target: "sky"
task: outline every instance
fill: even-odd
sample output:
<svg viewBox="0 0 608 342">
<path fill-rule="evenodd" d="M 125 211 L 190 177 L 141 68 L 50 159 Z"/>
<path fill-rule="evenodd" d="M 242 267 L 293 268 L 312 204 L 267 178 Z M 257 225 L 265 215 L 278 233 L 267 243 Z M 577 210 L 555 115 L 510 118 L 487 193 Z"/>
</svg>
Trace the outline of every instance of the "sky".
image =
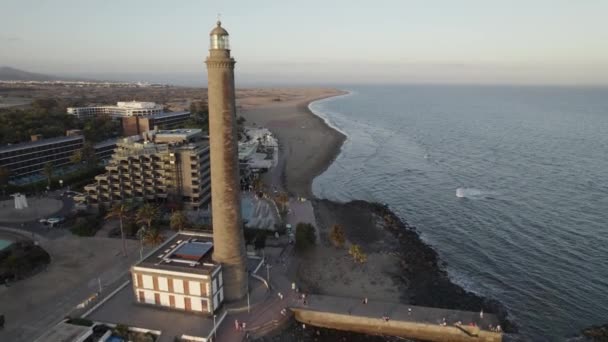
<svg viewBox="0 0 608 342">
<path fill-rule="evenodd" d="M 424 0 L 368 1 L 314 0 L 298 1 L 245 0 L 241 1 L 173 0 L 0 0 L 0 65 L 58 75 L 95 76 L 101 79 L 134 78 L 175 83 L 206 83 L 204 59 L 208 52 L 208 36 L 220 12 L 223 25 L 230 33 L 232 54 L 237 61 L 237 83 L 335 84 L 362 83 L 462 83 L 485 84 L 608 84 L 608 0 Z"/>
</svg>

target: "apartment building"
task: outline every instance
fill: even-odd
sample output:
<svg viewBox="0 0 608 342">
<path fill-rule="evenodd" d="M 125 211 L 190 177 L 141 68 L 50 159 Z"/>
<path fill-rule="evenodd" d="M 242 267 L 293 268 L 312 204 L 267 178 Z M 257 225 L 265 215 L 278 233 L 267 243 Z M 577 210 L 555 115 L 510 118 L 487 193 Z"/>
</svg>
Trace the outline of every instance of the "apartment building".
<svg viewBox="0 0 608 342">
<path fill-rule="evenodd" d="M 158 114 L 154 114 L 147 116 L 137 116 L 123 117 L 122 122 L 123 134 L 127 136 L 142 134 L 147 131 L 154 130 L 155 128 L 162 129 L 172 129 L 177 128 L 183 125 L 183 123 L 190 119 L 191 113 L 187 111 L 180 112 L 166 112 Z"/>
<path fill-rule="evenodd" d="M 169 200 L 183 203 L 185 209 L 194 209 L 205 208 L 210 202 L 211 193 L 209 155 L 209 146 L 207 138 L 203 135 L 200 129 L 177 129 L 173 130 L 158 130 L 144 133 L 143 139 L 138 141 L 134 137 L 121 139 L 117 144 L 113 154 L 106 166 L 106 172 L 95 177 L 95 183 L 85 186 L 86 198 L 87 202 L 95 207 L 101 204 L 109 206 L 124 200 L 153 201 L 164 201 Z"/>
<path fill-rule="evenodd" d="M 67 113 L 75 116 L 79 119 L 85 119 L 101 115 L 106 115 L 115 118 L 138 116 L 148 116 L 163 113 L 163 107 L 153 102 L 148 102 L 131 101 L 127 102 L 119 102 L 114 106 L 110 105 L 104 106 L 74 107 L 67 107 Z"/>
<path fill-rule="evenodd" d="M 137 303 L 163 307 L 165 308 L 199 314 L 213 314 L 220 306 L 224 299 L 223 286 L 222 266 L 212 260 L 213 246 L 213 235 L 208 233 L 194 232 L 180 232 L 173 236 L 142 260 L 131 268 L 132 281 L 134 294 Z"/>
<path fill-rule="evenodd" d="M 0 166 L 9 170 L 12 179 L 38 174 L 43 170 L 46 163 L 51 163 L 55 167 L 63 166 L 71 163 L 70 158 L 77 150 L 81 149 L 84 143 L 84 137 L 81 135 L 74 135 L 44 139 L 39 135 L 33 135 L 31 141 L 0 147 Z"/>
</svg>

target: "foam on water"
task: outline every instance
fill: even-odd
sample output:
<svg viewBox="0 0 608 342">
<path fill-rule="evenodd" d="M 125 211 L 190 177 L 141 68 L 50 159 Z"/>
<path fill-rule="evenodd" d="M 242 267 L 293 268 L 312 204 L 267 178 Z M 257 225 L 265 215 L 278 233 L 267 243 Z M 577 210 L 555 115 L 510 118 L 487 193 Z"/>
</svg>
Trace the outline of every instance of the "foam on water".
<svg viewBox="0 0 608 342">
<path fill-rule="evenodd" d="M 432 86 L 348 86 L 355 91 L 348 96 L 316 102 L 311 110 L 348 136 L 340 155 L 324 174 L 314 179 L 313 190 L 316 196 L 341 201 L 356 199 L 372 200 L 386 203 L 420 232 L 423 240 L 430 243 L 447 263 L 448 274 L 466 288 L 503 302 L 517 322 L 525 339 L 535 341 L 560 341 L 589 325 L 606 323 L 608 271 L 605 262 L 608 251 L 608 237 L 606 233 L 608 188 L 600 185 L 608 183 L 608 160 L 605 155 L 608 138 L 608 88 Z"/>
<path fill-rule="evenodd" d="M 493 192 L 478 190 L 480 189 L 470 188 L 457 188 L 456 191 L 456 197 L 461 198 L 479 199 L 493 194 Z"/>
</svg>

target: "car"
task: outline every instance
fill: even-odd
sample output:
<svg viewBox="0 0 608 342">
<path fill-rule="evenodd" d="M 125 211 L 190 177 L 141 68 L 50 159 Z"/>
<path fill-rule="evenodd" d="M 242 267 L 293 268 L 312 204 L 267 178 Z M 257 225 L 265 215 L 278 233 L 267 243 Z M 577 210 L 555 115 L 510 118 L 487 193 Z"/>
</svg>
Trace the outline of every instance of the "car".
<svg viewBox="0 0 608 342">
<path fill-rule="evenodd" d="M 65 221 L 65 218 L 61 217 L 51 217 L 46 220 L 49 225 L 50 223 L 51 227 L 54 227 Z"/>
</svg>

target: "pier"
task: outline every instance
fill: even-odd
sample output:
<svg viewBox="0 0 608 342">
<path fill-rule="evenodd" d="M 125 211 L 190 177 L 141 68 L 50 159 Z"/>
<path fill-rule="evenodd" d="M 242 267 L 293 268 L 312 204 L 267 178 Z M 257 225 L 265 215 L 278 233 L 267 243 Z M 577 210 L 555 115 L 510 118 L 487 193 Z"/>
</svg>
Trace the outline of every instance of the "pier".
<svg viewBox="0 0 608 342">
<path fill-rule="evenodd" d="M 307 325 L 379 335 L 388 335 L 419 339 L 427 341 L 480 341 L 495 342 L 502 341 L 502 333 L 497 331 L 498 320 L 495 315 L 476 312 L 472 312 L 415 306 L 404 304 L 376 301 L 368 301 L 366 305 L 361 299 L 346 298 L 330 296 L 311 295 L 306 297 L 306 302 L 299 300 L 292 304 L 289 308 L 295 315 L 296 320 Z"/>
</svg>

